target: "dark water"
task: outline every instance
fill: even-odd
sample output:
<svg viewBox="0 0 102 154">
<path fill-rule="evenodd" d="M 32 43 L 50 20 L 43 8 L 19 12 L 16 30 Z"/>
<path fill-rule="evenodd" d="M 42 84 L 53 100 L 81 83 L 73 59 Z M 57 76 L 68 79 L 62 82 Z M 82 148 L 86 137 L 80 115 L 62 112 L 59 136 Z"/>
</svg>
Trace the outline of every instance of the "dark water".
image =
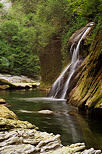
<svg viewBox="0 0 102 154">
<path fill-rule="evenodd" d="M 37 126 L 42 131 L 46 131 L 50 133 L 59 134 L 61 135 L 61 140 L 63 145 L 66 145 L 79 142 L 85 142 L 87 147 L 88 148 L 93 147 L 96 149 L 102 149 L 102 120 L 98 121 L 94 119 L 89 118 L 83 113 L 79 114 L 79 113 L 78 109 L 68 104 L 67 104 L 65 100 L 56 100 L 48 98 L 46 98 L 47 93 L 45 91 L 33 90 L 29 91 L 25 90 L 17 90 L 15 91 L 0 91 L 0 97 L 5 99 L 10 106 L 9 107 L 11 110 L 15 112 L 20 120 L 26 120 Z M 49 110 L 53 111 L 53 114 L 47 115 L 37 113 L 36 111 L 40 111 L 41 110 Z"/>
</svg>

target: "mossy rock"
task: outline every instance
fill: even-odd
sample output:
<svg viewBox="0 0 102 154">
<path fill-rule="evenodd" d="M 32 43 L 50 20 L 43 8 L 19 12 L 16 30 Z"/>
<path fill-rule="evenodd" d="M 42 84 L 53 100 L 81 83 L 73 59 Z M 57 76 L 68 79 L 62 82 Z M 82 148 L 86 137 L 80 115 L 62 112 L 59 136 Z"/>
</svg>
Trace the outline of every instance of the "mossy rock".
<svg viewBox="0 0 102 154">
<path fill-rule="evenodd" d="M 86 58 L 84 62 L 85 62 L 85 66 L 83 68 L 82 74 L 78 82 L 77 83 L 76 87 L 70 92 L 69 97 L 69 102 L 70 102 L 74 105 L 82 109 L 84 105 L 84 109 L 86 109 L 88 111 L 92 110 L 93 111 L 89 113 L 95 114 L 95 110 L 102 109 L 102 42 L 102 29 L 100 29 L 97 34 L 91 46 L 89 55 Z"/>
<path fill-rule="evenodd" d="M 0 117 L 2 117 L 8 119 L 18 119 L 17 115 L 13 112 L 9 110 L 6 106 L 2 105 L 0 105 Z"/>
<path fill-rule="evenodd" d="M 6 85 L 13 86 L 13 84 L 12 84 L 8 81 L 4 79 L 0 79 L 0 85 Z"/>
</svg>

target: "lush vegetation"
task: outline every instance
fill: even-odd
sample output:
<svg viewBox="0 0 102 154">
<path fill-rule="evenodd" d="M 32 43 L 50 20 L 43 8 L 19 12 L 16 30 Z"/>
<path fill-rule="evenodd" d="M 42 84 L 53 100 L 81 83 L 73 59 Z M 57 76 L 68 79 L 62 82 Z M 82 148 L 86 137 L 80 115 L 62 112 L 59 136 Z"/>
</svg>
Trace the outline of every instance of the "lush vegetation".
<svg viewBox="0 0 102 154">
<path fill-rule="evenodd" d="M 39 55 L 43 53 L 44 51 L 44 47 L 49 44 L 52 40 L 60 39 L 62 43 L 62 51 L 64 58 L 67 52 L 67 43 L 68 39 L 72 34 L 76 30 L 83 26 L 87 23 L 91 21 L 93 21 L 96 23 L 96 27 L 94 32 L 93 35 L 95 35 L 97 30 L 101 27 L 102 19 L 102 0 L 45 0 L 12 0 L 13 5 L 8 14 L 7 15 L 4 11 L 2 14 L 2 10 L 3 6 L 0 2 L 1 21 L 0 28 L 0 71 L 18 75 L 22 74 L 29 75 L 39 74 L 40 72 L 39 59 Z"/>
</svg>

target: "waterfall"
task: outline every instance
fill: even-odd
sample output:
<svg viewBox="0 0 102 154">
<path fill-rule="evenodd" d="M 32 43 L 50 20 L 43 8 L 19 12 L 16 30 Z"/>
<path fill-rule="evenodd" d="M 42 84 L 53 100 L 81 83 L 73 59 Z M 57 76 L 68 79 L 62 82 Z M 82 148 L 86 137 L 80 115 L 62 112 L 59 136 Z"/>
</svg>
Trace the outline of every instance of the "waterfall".
<svg viewBox="0 0 102 154">
<path fill-rule="evenodd" d="M 75 37 L 81 33 L 80 36 L 80 38 L 76 46 L 76 48 L 74 47 L 75 43 L 75 42 L 71 45 L 70 52 L 72 53 L 72 57 L 71 62 L 64 70 L 54 83 L 52 86 L 52 87 L 48 95 L 48 97 L 60 98 L 61 99 L 66 99 L 67 95 L 66 97 L 68 89 L 70 86 L 70 84 L 72 80 L 72 78 L 74 74 L 81 64 L 83 60 L 81 59 L 79 59 L 80 46 L 82 41 L 90 30 L 92 25 L 93 25 L 93 22 L 91 23 L 86 27 L 84 27 L 78 34 L 77 33 Z"/>
</svg>

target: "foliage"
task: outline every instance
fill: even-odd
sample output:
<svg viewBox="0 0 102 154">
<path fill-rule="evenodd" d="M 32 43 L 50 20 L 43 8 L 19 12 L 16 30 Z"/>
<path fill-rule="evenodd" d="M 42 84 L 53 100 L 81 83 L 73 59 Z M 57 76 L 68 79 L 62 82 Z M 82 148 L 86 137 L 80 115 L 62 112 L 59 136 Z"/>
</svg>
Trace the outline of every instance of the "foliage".
<svg viewBox="0 0 102 154">
<path fill-rule="evenodd" d="M 6 72 L 11 72 L 11 74 L 17 74 L 19 75 L 24 74 L 29 76 L 30 75 L 39 74 L 39 69 L 40 71 L 39 64 L 39 59 L 37 55 L 34 55 L 34 53 L 32 53 L 33 39 L 34 38 L 35 38 L 33 34 L 35 33 L 34 29 L 33 27 L 27 28 L 20 25 L 20 23 L 13 20 L 6 20 L 2 25 L 0 29 L 1 31 L 0 39 L 2 40 L 0 43 L 0 57 L 2 57 L 3 64 L 4 66 L 4 62 L 6 66 L 6 62 L 3 59 L 3 57 L 9 61 L 9 65 L 6 69 L 7 69 Z M 5 72 L 5 69 L 2 68 L 4 67 L 0 67 L 1 72 Z"/>
<path fill-rule="evenodd" d="M 3 4 L 1 2 L 0 4 L 0 8 L 3 8 Z"/>
<path fill-rule="evenodd" d="M 100 28 L 102 20 L 102 0 L 47 0 L 12 0 L 13 4 L 13 5 L 11 9 L 7 15 L 3 14 L 1 16 L 0 35 L 0 58 L 4 57 L 5 58 L 9 61 L 9 66 L 8 66 L 6 71 L 13 73 L 24 74 L 35 74 L 33 73 L 39 74 L 40 67 L 39 66 L 39 55 L 43 53 L 44 52 L 44 48 L 53 40 L 55 40 L 60 39 L 62 43 L 62 51 L 64 59 L 65 59 L 68 54 L 67 43 L 69 38 L 72 34 L 74 32 L 78 29 L 83 26 L 87 23 L 91 21 L 94 21 L 97 25 L 94 31 L 94 35 L 92 36 L 95 36 L 97 30 Z M 0 9 L 2 8 L 2 4 L 0 2 Z"/>
</svg>

